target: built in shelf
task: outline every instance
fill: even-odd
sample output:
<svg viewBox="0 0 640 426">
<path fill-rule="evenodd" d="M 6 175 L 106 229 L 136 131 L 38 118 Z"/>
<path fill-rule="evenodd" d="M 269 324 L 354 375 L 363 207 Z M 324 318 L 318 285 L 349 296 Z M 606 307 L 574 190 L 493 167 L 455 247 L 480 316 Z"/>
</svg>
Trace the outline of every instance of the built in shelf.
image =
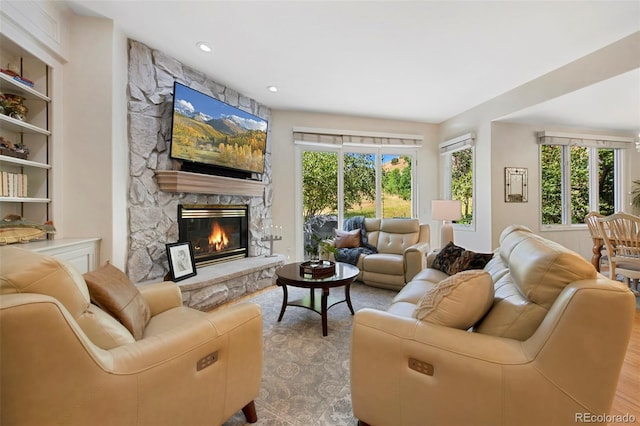
<svg viewBox="0 0 640 426">
<path fill-rule="evenodd" d="M 51 165 L 43 163 L 36 162 L 15 157 L 0 155 L 0 163 L 6 163 L 36 168 L 50 169 Z"/>
<path fill-rule="evenodd" d="M 4 73 L 0 73 L 0 90 L 5 93 L 10 94 L 14 94 L 23 97 L 27 99 L 34 99 L 41 100 L 47 102 L 51 101 L 49 97 L 28 86 L 17 81 L 13 79 L 14 78 Z"/>
<path fill-rule="evenodd" d="M 0 114 L 0 126 L 4 129 L 17 133 L 38 134 L 49 136 L 51 135 L 51 132 L 47 130 L 33 125 L 27 122 L 23 121 L 7 116 L 3 114 Z"/>
<path fill-rule="evenodd" d="M 158 185 L 162 191 L 167 192 L 208 194 L 251 196 L 261 196 L 264 194 L 265 184 L 260 181 L 245 180 L 220 176 L 208 175 L 188 172 L 168 170 L 157 170 L 156 175 Z"/>
<path fill-rule="evenodd" d="M 44 198 L 24 197 L 0 197 L 0 202 L 4 202 L 27 203 L 48 203 L 52 200 L 49 198 Z"/>
</svg>

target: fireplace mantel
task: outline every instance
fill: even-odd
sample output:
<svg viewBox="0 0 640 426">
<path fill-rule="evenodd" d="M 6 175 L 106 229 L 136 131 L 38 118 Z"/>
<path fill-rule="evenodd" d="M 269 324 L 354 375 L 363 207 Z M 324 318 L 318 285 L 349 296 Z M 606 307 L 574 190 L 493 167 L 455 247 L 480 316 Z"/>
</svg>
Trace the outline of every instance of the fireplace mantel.
<svg viewBox="0 0 640 426">
<path fill-rule="evenodd" d="M 166 170 L 157 170 L 155 173 L 160 191 L 169 192 L 230 195 L 259 196 L 263 196 L 266 185 L 262 182 L 249 180 L 245 180 L 220 176 L 208 175 L 189 172 Z"/>
</svg>

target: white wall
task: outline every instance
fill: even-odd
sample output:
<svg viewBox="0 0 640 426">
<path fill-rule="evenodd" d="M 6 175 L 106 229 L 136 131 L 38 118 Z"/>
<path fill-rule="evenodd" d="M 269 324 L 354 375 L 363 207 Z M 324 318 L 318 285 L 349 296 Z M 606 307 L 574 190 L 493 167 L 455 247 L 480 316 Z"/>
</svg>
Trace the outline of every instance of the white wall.
<svg viewBox="0 0 640 426">
<path fill-rule="evenodd" d="M 111 263 L 123 270 L 127 259 L 128 235 L 127 195 L 129 178 L 129 150 L 127 132 L 127 125 L 128 121 L 126 104 L 127 100 L 128 70 L 128 39 L 120 29 L 115 27 L 112 35 L 113 39 L 112 86 L 112 150 L 112 188 L 111 201 L 112 227 L 110 236 L 112 241 Z"/>
<path fill-rule="evenodd" d="M 538 230 L 537 221 L 531 218 L 536 214 L 535 204 L 538 196 L 532 184 L 529 189 L 529 203 L 518 206 L 502 202 L 504 187 L 503 177 L 504 167 L 529 167 L 529 183 L 535 182 L 537 191 L 537 150 L 527 134 L 532 130 L 518 130 L 516 136 L 500 134 L 497 139 L 494 133 L 499 128 L 502 132 L 504 127 L 494 127 L 491 123 L 509 114 L 585 87 L 640 67 L 640 56 L 628 54 L 637 51 L 640 46 L 640 31 L 495 98 L 440 124 L 440 142 L 474 131 L 477 135 L 476 144 L 476 225 L 473 231 L 455 231 L 455 242 L 474 250 L 486 251 L 499 246 L 498 237 L 506 225 L 517 222 L 533 225 L 532 229 Z M 580 231 L 546 232 L 549 237 L 585 255 L 585 242 L 579 238 Z M 627 175 L 638 174 L 639 162 L 636 154 L 632 152 L 627 161 Z M 596 129 L 586 133 L 597 133 Z"/>
<path fill-rule="evenodd" d="M 497 246 L 500 233 L 507 226 L 514 223 L 525 225 L 534 231 L 575 251 L 587 258 L 591 257 L 592 241 L 586 226 L 578 229 L 558 231 L 548 231 L 540 226 L 540 195 L 539 150 L 536 133 L 544 130 L 561 132 L 633 137 L 634 135 L 588 129 L 583 129 L 528 125 L 496 122 L 492 124 L 492 180 L 495 189 L 492 199 L 492 219 L 493 227 L 492 238 L 493 244 Z M 528 203 L 504 203 L 504 167 L 523 167 L 528 169 Z M 627 172 L 623 180 L 626 192 L 630 191 L 631 180 L 639 178 L 640 155 L 632 145 L 624 154 L 625 160 L 624 168 Z M 630 211 L 628 198 L 622 210 Z"/>
<path fill-rule="evenodd" d="M 62 200 L 64 208 L 63 216 L 56 221 L 63 222 L 66 237 L 88 237 L 93 236 L 102 238 L 100 250 L 100 264 L 109 259 L 118 267 L 125 265 L 113 257 L 114 247 L 112 236 L 114 220 L 112 195 L 116 189 L 113 185 L 113 139 L 115 122 L 123 126 L 122 120 L 114 121 L 113 76 L 114 49 L 113 22 L 105 19 L 73 15 L 70 21 L 70 59 L 64 70 L 64 142 L 54 148 L 63 152 L 64 163 L 63 191 L 55 197 Z M 125 110 L 126 102 L 117 106 Z"/>
<path fill-rule="evenodd" d="M 294 165 L 294 144 L 292 131 L 293 127 L 305 127 L 344 130 L 424 135 L 423 147 L 418 152 L 417 178 L 418 184 L 418 216 L 421 222 L 430 224 L 432 228 L 432 244 L 434 232 L 439 234 L 438 223 L 431 221 L 431 200 L 438 197 L 437 185 L 438 179 L 437 171 L 438 165 L 437 125 L 424 123 L 326 114 L 272 110 L 272 119 L 270 123 L 272 147 L 272 171 L 273 193 L 272 215 L 274 224 L 283 226 L 283 240 L 274 244 L 274 251 L 291 257 L 291 261 L 301 260 L 296 257 L 302 255 L 302 241 L 297 242 L 295 236 L 296 217 L 301 217 L 302 212 L 295 207 L 295 183 L 298 178 L 295 174 Z"/>
</svg>

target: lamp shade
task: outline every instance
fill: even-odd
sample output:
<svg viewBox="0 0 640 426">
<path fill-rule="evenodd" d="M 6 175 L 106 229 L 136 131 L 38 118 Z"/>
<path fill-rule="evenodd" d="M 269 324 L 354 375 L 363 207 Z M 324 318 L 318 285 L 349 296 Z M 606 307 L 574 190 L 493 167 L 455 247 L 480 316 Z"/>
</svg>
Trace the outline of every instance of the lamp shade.
<svg viewBox="0 0 640 426">
<path fill-rule="evenodd" d="M 461 200 L 432 200 L 432 219 L 436 220 L 453 221 L 461 219 Z"/>
</svg>

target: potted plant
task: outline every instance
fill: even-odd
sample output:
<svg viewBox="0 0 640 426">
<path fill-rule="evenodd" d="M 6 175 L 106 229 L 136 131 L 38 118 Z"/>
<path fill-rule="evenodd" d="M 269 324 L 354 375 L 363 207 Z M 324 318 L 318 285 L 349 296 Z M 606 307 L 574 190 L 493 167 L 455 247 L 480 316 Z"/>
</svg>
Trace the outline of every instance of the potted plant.
<svg viewBox="0 0 640 426">
<path fill-rule="evenodd" d="M 337 248 L 329 241 L 323 239 L 316 234 L 311 235 L 312 243 L 307 245 L 305 249 L 310 260 L 319 260 L 320 257 L 329 253 L 333 253 L 334 257 L 338 252 Z"/>
<path fill-rule="evenodd" d="M 632 197 L 631 203 L 633 207 L 636 211 L 640 211 L 640 179 L 638 180 L 633 181 L 633 188 L 631 193 Z"/>
</svg>

